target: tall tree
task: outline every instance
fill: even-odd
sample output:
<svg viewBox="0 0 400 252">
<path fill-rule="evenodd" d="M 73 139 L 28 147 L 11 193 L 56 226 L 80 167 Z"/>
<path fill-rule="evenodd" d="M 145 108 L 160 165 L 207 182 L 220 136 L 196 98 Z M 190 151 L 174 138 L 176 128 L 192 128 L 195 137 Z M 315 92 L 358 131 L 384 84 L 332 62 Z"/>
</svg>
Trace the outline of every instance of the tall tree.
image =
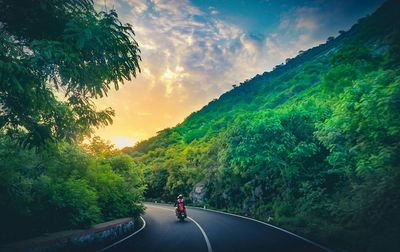
<svg viewBox="0 0 400 252">
<path fill-rule="evenodd" d="M 97 12 L 94 8 L 92 0 L 0 0 L 0 129 L 14 136 L 22 136 L 19 141 L 25 145 L 36 146 L 52 139 L 76 140 L 92 132 L 94 128 L 112 123 L 113 110 L 109 108 L 98 112 L 92 100 L 103 96 L 114 86 L 115 90 L 125 80 L 131 80 L 139 71 L 140 51 L 134 37 L 134 32 L 130 24 L 122 24 L 114 10 Z"/>
</svg>

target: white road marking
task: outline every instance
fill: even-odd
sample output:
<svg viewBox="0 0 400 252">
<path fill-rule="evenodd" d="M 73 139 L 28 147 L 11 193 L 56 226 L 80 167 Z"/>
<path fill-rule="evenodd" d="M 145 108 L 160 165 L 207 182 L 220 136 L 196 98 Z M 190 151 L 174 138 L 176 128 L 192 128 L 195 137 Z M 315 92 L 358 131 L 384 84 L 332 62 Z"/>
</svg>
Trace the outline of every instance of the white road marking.
<svg viewBox="0 0 400 252">
<path fill-rule="evenodd" d="M 264 225 L 274 228 L 291 235 L 296 237 L 302 240 L 312 244 L 328 252 L 335 252 L 319 244 L 300 236 L 296 234 L 281 228 L 259 220 L 248 217 L 230 213 L 220 211 L 216 210 L 203 208 L 197 207 L 189 207 L 207 211 L 214 212 L 221 214 L 223 214 L 241 218 L 257 222 Z"/>
<path fill-rule="evenodd" d="M 189 219 L 198 227 L 202 234 L 206 242 L 207 246 L 208 252 L 212 252 L 212 248 L 209 240 L 205 232 L 201 226 L 192 218 L 188 216 L 187 218 Z M 174 210 L 158 206 L 150 205 L 150 207 L 158 208 L 161 209 L 169 211 L 175 212 Z"/>
<path fill-rule="evenodd" d="M 146 224 L 145 220 L 140 216 L 140 217 L 143 222 L 143 226 L 141 228 L 130 235 L 110 245 L 98 251 L 98 252 L 102 252 L 107 250 L 116 245 L 130 238 L 135 235 L 141 231 L 145 228 Z"/>
<path fill-rule="evenodd" d="M 192 218 L 190 217 L 186 217 L 189 219 L 193 222 L 195 223 L 202 233 L 206 242 L 207 246 L 208 252 L 212 252 L 212 248 L 208 238 L 205 232 L 201 226 Z"/>
</svg>

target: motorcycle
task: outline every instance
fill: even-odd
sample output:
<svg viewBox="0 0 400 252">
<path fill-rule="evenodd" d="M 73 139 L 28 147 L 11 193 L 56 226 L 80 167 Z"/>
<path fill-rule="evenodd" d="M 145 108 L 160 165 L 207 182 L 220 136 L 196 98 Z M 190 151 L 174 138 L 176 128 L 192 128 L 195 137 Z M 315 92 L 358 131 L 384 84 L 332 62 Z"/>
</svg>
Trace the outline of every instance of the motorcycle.
<svg viewBox="0 0 400 252">
<path fill-rule="evenodd" d="M 186 217 L 185 210 L 183 206 L 184 205 L 179 204 L 176 211 L 177 218 L 181 221 L 185 221 L 184 220 Z"/>
</svg>

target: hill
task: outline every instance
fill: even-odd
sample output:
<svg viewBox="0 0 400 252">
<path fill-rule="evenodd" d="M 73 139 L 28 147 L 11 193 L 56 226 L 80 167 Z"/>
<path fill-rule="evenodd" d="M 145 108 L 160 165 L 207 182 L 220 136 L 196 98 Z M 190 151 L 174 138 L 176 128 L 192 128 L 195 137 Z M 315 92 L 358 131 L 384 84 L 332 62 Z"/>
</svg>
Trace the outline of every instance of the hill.
<svg viewBox="0 0 400 252">
<path fill-rule="evenodd" d="M 267 220 L 310 238 L 327 244 L 335 248 L 357 251 L 391 251 L 400 246 L 400 166 L 400 2 L 393 0 L 385 3 L 373 14 L 360 20 L 348 32 L 341 32 L 337 38 L 329 38 L 326 43 L 301 53 L 286 63 L 242 83 L 190 116 L 182 123 L 173 128 L 163 130 L 156 136 L 123 151 L 133 157 L 137 166 L 143 167 L 147 188 L 146 197 L 171 200 L 179 193 L 190 194 L 193 203 L 249 215 L 259 219 Z"/>
</svg>

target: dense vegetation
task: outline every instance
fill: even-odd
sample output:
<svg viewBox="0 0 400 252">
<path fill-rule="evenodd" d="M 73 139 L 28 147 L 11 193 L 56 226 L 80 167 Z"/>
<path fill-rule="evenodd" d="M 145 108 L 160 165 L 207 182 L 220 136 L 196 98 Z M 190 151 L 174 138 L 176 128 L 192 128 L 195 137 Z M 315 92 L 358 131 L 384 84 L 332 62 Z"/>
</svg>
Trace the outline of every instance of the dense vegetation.
<svg viewBox="0 0 400 252">
<path fill-rule="evenodd" d="M 96 137 L 90 145 L 82 145 L 81 140 L 93 132 L 93 128 L 111 123 L 114 112 L 111 108 L 101 111 L 96 110 L 92 99 L 104 96 L 113 84 L 116 88 L 125 80 L 137 75 L 140 60 L 138 46 L 133 37 L 133 30 L 129 24 L 121 24 L 115 11 L 98 12 L 94 9 L 92 0 L 0 0 L 0 221 L 1 225 L 0 243 L 24 238 L 46 232 L 71 228 L 84 228 L 93 224 L 121 217 L 138 216 L 143 210 L 141 203 L 143 191 L 143 177 L 139 168 L 135 166 L 131 157 L 115 151 Z"/>
<path fill-rule="evenodd" d="M 1 242 L 37 235 L 42 233 L 73 228 L 84 228 L 94 224 L 118 218 L 130 216 L 136 216 L 142 212 L 143 208 L 141 204 L 143 189 L 143 177 L 140 170 L 136 168 L 131 157 L 114 151 L 112 147 L 96 138 L 90 145 L 80 147 L 63 142 L 59 142 L 48 145 L 40 151 L 25 149 L 16 146 L 16 141 L 7 136 L 0 135 L 0 158 L 1 162 L 0 179 L 0 207 L 1 211 L 0 220 L 2 224 L 1 237 Z"/>
<path fill-rule="evenodd" d="M 354 251 L 395 251 L 400 245 L 400 94 L 400 2 L 390 0 L 371 16 L 362 19 L 348 31 L 322 45 L 304 52 L 269 72 L 254 77 L 213 101 L 201 110 L 192 114 L 182 123 L 173 128 L 164 130 L 155 137 L 124 150 L 142 167 L 147 186 L 146 197 L 170 201 L 179 193 L 189 194 L 198 181 L 205 184 L 206 196 L 201 203 L 212 207 L 240 213 L 266 220 L 271 217 L 274 223 L 334 247 Z"/>
</svg>

